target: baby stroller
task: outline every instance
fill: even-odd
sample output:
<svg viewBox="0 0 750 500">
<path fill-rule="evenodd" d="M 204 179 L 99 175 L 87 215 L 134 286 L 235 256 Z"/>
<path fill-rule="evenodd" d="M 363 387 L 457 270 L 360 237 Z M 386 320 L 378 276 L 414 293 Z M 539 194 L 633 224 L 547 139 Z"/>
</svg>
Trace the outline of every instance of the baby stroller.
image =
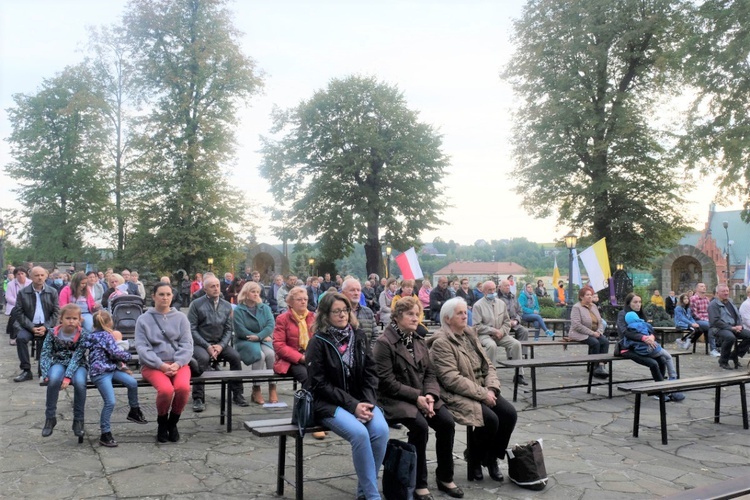
<svg viewBox="0 0 750 500">
<path fill-rule="evenodd" d="M 136 321 L 144 313 L 144 302 L 140 296 L 132 295 L 125 295 L 114 298 L 111 302 L 110 307 L 114 324 L 114 329 L 119 331 L 123 334 L 123 338 L 134 338 Z"/>
</svg>

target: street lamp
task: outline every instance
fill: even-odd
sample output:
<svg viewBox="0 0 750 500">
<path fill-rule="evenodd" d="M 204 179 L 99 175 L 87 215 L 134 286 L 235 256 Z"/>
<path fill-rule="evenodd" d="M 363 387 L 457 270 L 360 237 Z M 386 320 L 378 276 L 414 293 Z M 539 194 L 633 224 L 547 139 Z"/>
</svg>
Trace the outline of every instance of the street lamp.
<svg viewBox="0 0 750 500">
<path fill-rule="evenodd" d="M 211 257 L 210 256 L 207 260 L 207 262 L 209 266 L 209 270 L 212 272 L 213 272 L 213 267 L 214 259 Z"/>
<path fill-rule="evenodd" d="M 308 263 L 310 267 L 310 272 L 309 276 L 313 276 L 313 272 L 315 260 L 314 258 L 309 258 Z"/>
<path fill-rule="evenodd" d="M 616 270 L 618 271 L 622 271 L 624 269 L 624 265 L 622 263 L 618 263 L 616 266 Z"/>
<path fill-rule="evenodd" d="M 5 268 L 4 259 L 4 242 L 7 232 L 4 227 L 4 221 L 0 218 L 0 272 L 4 272 Z"/>
<path fill-rule="evenodd" d="M 726 250 L 726 268 L 727 266 L 726 275 L 726 282 L 727 286 L 731 289 L 730 282 L 730 248 L 731 243 L 729 239 L 728 230 L 728 225 L 729 225 L 728 221 L 723 221 L 722 224 L 725 230 L 727 243 Z"/>
<path fill-rule="evenodd" d="M 386 247 L 386 278 L 390 278 L 390 264 L 392 251 L 392 247 L 388 244 Z"/>
<path fill-rule="evenodd" d="M 569 251 L 569 273 L 568 296 L 566 300 L 566 307 L 567 319 L 570 319 L 573 303 L 573 251 L 576 247 L 577 241 L 577 236 L 572 232 L 564 237 L 566 247 Z"/>
</svg>

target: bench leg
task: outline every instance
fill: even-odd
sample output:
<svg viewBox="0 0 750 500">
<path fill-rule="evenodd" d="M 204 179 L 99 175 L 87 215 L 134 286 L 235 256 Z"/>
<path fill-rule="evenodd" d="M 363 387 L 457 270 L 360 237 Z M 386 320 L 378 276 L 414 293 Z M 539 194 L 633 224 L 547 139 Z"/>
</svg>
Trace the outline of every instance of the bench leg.
<svg viewBox="0 0 750 500">
<path fill-rule="evenodd" d="M 661 426 L 662 444 L 668 444 L 667 430 L 666 411 L 666 398 L 664 393 L 659 393 L 659 398 L 660 416 Z"/>
<path fill-rule="evenodd" d="M 283 496 L 284 492 L 285 467 L 286 449 L 286 436 L 282 434 L 279 438 L 278 452 L 277 467 L 277 487 L 276 494 L 279 496 Z"/>
<path fill-rule="evenodd" d="M 612 399 L 613 395 L 612 391 L 613 381 L 613 372 L 612 361 L 609 361 L 608 364 L 608 399 Z"/>
<path fill-rule="evenodd" d="M 227 433 L 232 433 L 232 415 L 233 395 L 231 390 L 226 390 L 226 427 Z"/>
<path fill-rule="evenodd" d="M 296 500 L 303 500 L 304 496 L 303 489 L 304 484 L 303 475 L 303 438 L 297 434 L 295 436 L 295 478 L 296 494 L 295 496 Z"/>
<path fill-rule="evenodd" d="M 471 445 L 473 434 L 473 430 L 474 430 L 473 426 L 466 426 L 467 451 L 467 457 L 472 457 L 473 451 Z M 475 481 L 470 467 L 469 466 L 469 461 L 467 458 L 467 480 L 470 482 Z"/>
<path fill-rule="evenodd" d="M 639 392 L 636 396 L 634 410 L 633 437 L 638 437 L 639 431 L 640 407 L 641 409 L 641 395 Z"/>
<path fill-rule="evenodd" d="M 513 401 L 516 402 L 517 401 L 518 389 L 518 385 L 519 367 L 516 367 L 514 371 L 515 376 L 514 377 L 514 378 Z"/>
<path fill-rule="evenodd" d="M 675 360 L 675 369 L 677 377 L 678 380 L 680 377 L 680 357 L 682 356 L 676 356 L 672 358 Z"/>
<path fill-rule="evenodd" d="M 594 370 L 592 367 L 592 363 L 587 363 L 588 379 L 587 395 L 588 394 L 590 394 L 592 390 L 593 374 Z"/>
<path fill-rule="evenodd" d="M 746 391 L 744 383 L 740 383 L 740 388 L 741 404 L 743 420 L 743 428 L 747 430 L 749 428 L 748 421 L 748 414 L 746 396 Z"/>
<path fill-rule="evenodd" d="M 225 421 L 226 396 L 226 390 L 227 382 L 222 380 L 221 384 L 220 397 L 220 425 L 224 425 Z"/>
<path fill-rule="evenodd" d="M 532 404 L 535 409 L 537 406 L 537 386 L 536 371 L 536 367 L 531 366 L 531 371 L 532 394 Z"/>
<path fill-rule="evenodd" d="M 721 395 L 721 386 L 717 385 L 715 391 L 715 398 L 714 421 L 716 423 L 720 423 L 720 417 Z"/>
</svg>

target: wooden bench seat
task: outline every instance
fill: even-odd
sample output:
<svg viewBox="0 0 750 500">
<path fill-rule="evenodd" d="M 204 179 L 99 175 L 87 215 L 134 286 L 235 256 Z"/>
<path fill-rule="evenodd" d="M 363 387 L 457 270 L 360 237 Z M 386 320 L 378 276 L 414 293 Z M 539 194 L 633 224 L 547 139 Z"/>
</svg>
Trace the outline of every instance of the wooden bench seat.
<svg viewBox="0 0 750 500">
<path fill-rule="evenodd" d="M 255 385 L 266 382 L 276 382 L 293 381 L 295 390 L 297 383 L 290 375 L 279 375 L 273 372 L 273 370 L 267 369 L 265 370 L 231 370 L 207 371 L 197 377 L 191 377 L 191 384 L 197 382 L 202 382 L 208 385 L 221 385 L 220 408 L 220 425 L 226 424 L 226 429 L 228 433 L 232 433 L 232 415 L 233 395 L 231 391 L 227 390 L 230 383 L 235 382 L 250 382 Z M 138 387 L 150 387 L 150 384 L 138 373 L 134 373 L 133 376 L 138 383 Z M 95 389 L 96 387 L 91 381 L 87 381 L 87 389 Z M 113 387 L 123 387 L 120 383 L 113 382 Z M 44 382 L 39 385 L 46 385 Z"/>
<path fill-rule="evenodd" d="M 537 407 L 537 393 L 556 390 L 586 387 L 587 393 L 591 393 L 592 386 L 603 385 L 608 385 L 608 398 L 612 398 L 613 375 L 612 366 L 612 361 L 625 360 L 631 360 L 611 354 L 597 354 L 595 355 L 573 356 L 561 356 L 549 358 L 540 358 L 513 360 L 502 359 L 497 361 L 501 366 L 515 368 L 513 395 L 513 402 L 517 401 L 518 387 L 518 377 L 521 368 L 529 368 L 531 372 L 532 407 Z M 567 385 L 544 388 L 537 388 L 536 368 L 545 367 L 585 365 L 597 363 L 607 363 L 609 373 L 607 382 L 593 384 L 593 370 L 589 370 L 587 384 Z M 677 353 L 670 353 L 675 361 L 675 367 L 678 377 L 680 376 L 680 365 L 679 360 L 681 356 L 690 355 L 690 352 L 679 352 Z"/>
<path fill-rule="evenodd" d="M 743 428 L 748 430 L 748 416 L 745 385 L 750 381 L 750 375 L 744 369 L 742 373 L 722 374 L 656 382 L 631 383 L 618 385 L 618 389 L 635 394 L 634 420 L 633 427 L 633 436 L 638 437 L 640 417 L 641 399 L 643 395 L 659 397 L 661 433 L 663 445 L 668 443 L 667 432 L 666 403 L 666 395 L 675 392 L 684 392 L 715 388 L 714 422 L 719 424 L 720 418 L 721 396 L 721 388 L 735 385 L 739 386 L 742 412 Z"/>
<path fill-rule="evenodd" d="M 750 493 L 750 482 L 745 474 L 742 476 L 722 481 L 709 485 L 693 488 L 674 494 L 664 497 L 669 500 L 693 500 L 697 499 L 708 500 L 723 500 L 737 498 Z"/>
<path fill-rule="evenodd" d="M 244 422 L 244 427 L 254 435 L 260 437 L 278 437 L 277 480 L 276 494 L 283 497 L 285 481 L 296 488 L 295 499 L 300 500 L 304 499 L 303 446 L 303 438 L 300 434 L 297 426 L 291 424 L 291 417 L 286 418 L 270 419 Z M 287 437 L 293 437 L 295 441 L 295 479 L 293 483 L 286 478 L 286 447 Z M 305 433 L 324 431 L 328 430 L 325 426 L 316 425 L 305 429 Z"/>
<path fill-rule="evenodd" d="M 564 340 L 555 341 L 551 340 L 544 340 L 534 341 L 532 340 L 520 341 L 521 346 L 529 349 L 529 358 L 534 360 L 534 351 L 536 347 L 562 346 L 565 351 L 569 345 L 578 346 L 584 346 L 588 347 L 588 345 L 582 342 L 567 340 L 569 338 L 565 336 Z M 617 344 L 617 340 L 610 340 L 610 345 Z"/>
</svg>

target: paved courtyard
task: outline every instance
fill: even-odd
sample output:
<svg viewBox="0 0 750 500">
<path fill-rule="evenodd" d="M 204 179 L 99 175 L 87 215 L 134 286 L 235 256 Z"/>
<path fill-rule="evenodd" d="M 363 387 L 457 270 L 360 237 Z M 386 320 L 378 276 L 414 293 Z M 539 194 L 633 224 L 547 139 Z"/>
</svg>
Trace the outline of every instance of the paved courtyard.
<svg viewBox="0 0 750 500">
<path fill-rule="evenodd" d="M 13 383 L 12 378 L 19 370 L 15 351 L 4 334 L 0 341 L 0 443 L 0 497 L 12 499 L 33 498 L 159 498 L 164 499 L 275 498 L 276 439 L 258 439 L 243 429 L 242 420 L 287 416 L 290 408 L 234 407 L 234 431 L 228 434 L 218 420 L 219 388 L 207 386 L 207 411 L 199 415 L 193 414 L 188 406 L 179 427 L 182 439 L 178 444 L 155 444 L 155 392 L 150 388 L 141 388 L 140 395 L 148 426 L 126 422 L 127 406 L 124 389 L 117 389 L 118 403 L 111 423 L 119 448 L 106 448 L 99 445 L 98 419 L 102 401 L 97 391 L 88 391 L 84 443 L 79 445 L 70 428 L 72 421 L 72 389 L 61 394 L 57 427 L 50 438 L 41 438 L 45 392 L 36 381 Z M 456 482 L 465 490 L 467 499 L 656 499 L 686 489 L 740 476 L 750 477 L 750 432 L 742 429 L 738 387 L 724 390 L 722 424 L 713 423 L 713 391 L 690 392 L 682 403 L 668 403 L 669 445 L 662 445 L 658 424 L 658 400 L 644 399 L 639 439 L 632 437 L 634 397 L 616 392 L 613 399 L 607 399 L 605 387 L 597 387 L 591 395 L 580 389 L 539 393 L 539 407 L 531 409 L 530 394 L 521 394 L 515 404 L 520 418 L 511 442 L 543 438 L 549 485 L 541 492 L 526 490 L 509 483 L 467 482 L 465 462 L 460 457 L 465 445 L 465 428 L 458 426 L 454 451 L 456 458 Z M 348 443 L 332 435 L 322 441 L 305 438 L 305 477 L 318 478 L 353 471 Z M 355 480 L 349 477 L 305 483 L 305 498 L 334 500 L 354 498 Z M 585 382 L 585 367 L 542 369 L 539 373 L 541 387 Z M 682 377 L 719 373 L 717 359 L 698 354 L 682 357 Z M 615 380 L 648 377 L 647 369 L 624 360 L 614 363 Z M 512 399 L 511 371 L 499 370 L 505 399 Z M 291 405 L 292 384 L 280 384 L 280 398 Z M 558 347 L 539 348 L 535 356 L 560 355 Z M 430 466 L 431 489 L 436 498 L 449 498 L 434 487 L 434 464 Z M 391 437 L 405 439 L 405 431 L 391 430 Z M 5 316 L 0 317 L 0 333 L 5 331 Z M 294 498 L 294 490 L 288 487 L 285 497 Z M 435 459 L 431 439 L 428 459 Z M 573 349 L 569 355 L 583 354 L 583 349 Z M 292 446 L 287 463 L 294 463 Z"/>
</svg>

